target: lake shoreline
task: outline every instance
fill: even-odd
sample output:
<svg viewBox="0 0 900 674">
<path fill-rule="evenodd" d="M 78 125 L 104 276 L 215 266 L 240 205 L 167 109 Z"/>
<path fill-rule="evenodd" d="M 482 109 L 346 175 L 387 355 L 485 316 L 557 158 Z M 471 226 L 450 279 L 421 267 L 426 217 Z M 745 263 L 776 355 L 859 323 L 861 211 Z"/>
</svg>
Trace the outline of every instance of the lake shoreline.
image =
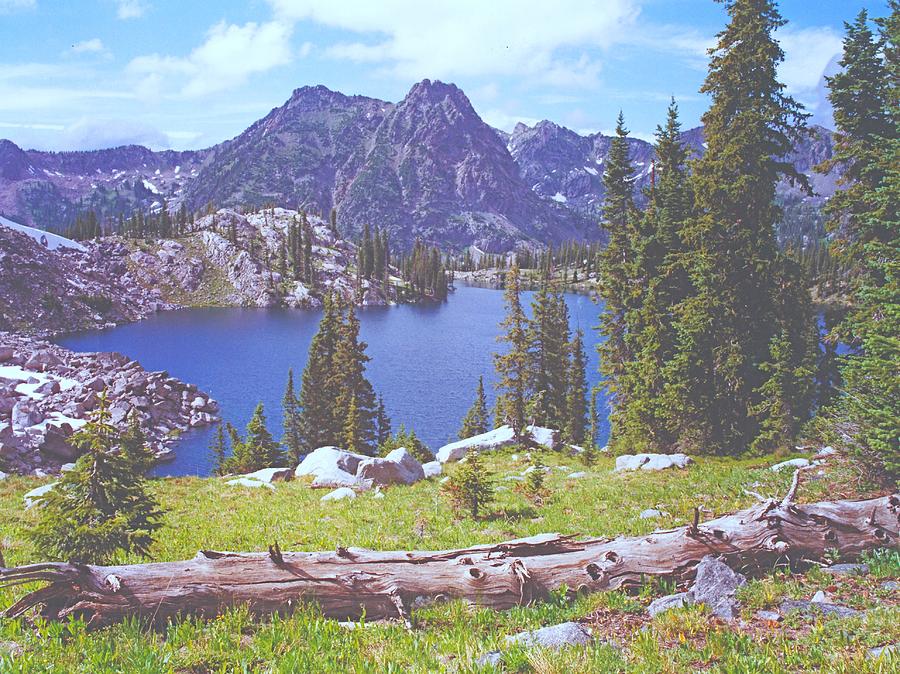
<svg viewBox="0 0 900 674">
<path fill-rule="evenodd" d="M 165 369 L 177 378 L 194 383 L 220 402 L 222 417 L 240 428 L 248 421 L 257 402 L 264 402 L 269 428 L 277 439 L 281 436 L 281 399 L 289 367 L 297 379 L 304 368 L 309 344 L 318 324 L 320 310 L 275 308 L 212 308 L 207 307 L 160 313 L 145 320 L 111 329 L 74 333 L 56 338 L 55 343 L 75 351 L 119 351 L 152 369 Z M 497 341 L 504 310 L 502 292 L 459 283 L 446 302 L 364 308 L 357 312 L 370 359 L 366 371 L 377 392 L 383 396 L 395 430 L 401 423 L 414 429 L 433 450 L 456 437 L 459 423 L 471 404 L 479 376 L 484 376 L 489 398 L 493 402 L 493 354 L 503 346 Z M 156 474 L 207 474 L 210 430 L 189 430 L 175 445 L 175 462 L 157 468 Z M 580 328 L 590 335 L 601 310 L 588 296 L 571 293 L 567 294 L 572 330 Z M 593 386 L 599 379 L 596 350 L 589 349 L 589 385 Z M 532 292 L 523 292 L 523 303 L 529 306 Z"/>
</svg>

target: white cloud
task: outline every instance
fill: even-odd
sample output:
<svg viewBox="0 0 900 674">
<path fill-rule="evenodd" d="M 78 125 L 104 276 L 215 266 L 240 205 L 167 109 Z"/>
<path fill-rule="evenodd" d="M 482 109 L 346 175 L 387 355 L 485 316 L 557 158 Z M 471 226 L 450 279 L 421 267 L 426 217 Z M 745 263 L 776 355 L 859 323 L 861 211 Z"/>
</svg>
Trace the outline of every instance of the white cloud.
<svg viewBox="0 0 900 674">
<path fill-rule="evenodd" d="M 116 0 L 117 18 L 121 20 L 128 20 L 142 18 L 146 13 L 148 9 L 147 3 L 142 0 Z"/>
<path fill-rule="evenodd" d="M 25 10 L 34 9 L 37 5 L 36 0 L 0 0 L 0 14 L 5 14 Z"/>
<path fill-rule="evenodd" d="M 806 101 L 815 93 L 830 62 L 842 52 L 842 37 L 830 27 L 815 27 L 796 29 L 789 26 L 779 30 L 776 36 L 785 54 L 785 59 L 779 69 L 779 76 L 789 92 Z"/>
<path fill-rule="evenodd" d="M 511 75 L 536 83 L 560 86 L 586 86 L 595 83 L 600 67 L 599 61 L 587 56 L 584 50 L 608 47 L 622 40 L 638 14 L 638 0 L 558 0 L 552 3 L 522 3 L 515 0 L 458 0 L 454 2 L 425 3 L 420 0 L 384 0 L 380 2 L 334 2 L 330 0 L 268 0 L 281 21 L 311 21 L 331 27 L 359 33 L 362 39 L 334 44 L 326 52 L 330 57 L 365 63 L 378 63 L 391 73 L 404 78 L 450 78 L 464 76 Z"/>
<path fill-rule="evenodd" d="M 67 86 L 9 86 L 0 82 L 0 111 L 19 111 L 52 110 L 83 104 L 88 101 L 111 100 L 132 99 L 135 95 L 129 92 L 86 87 L 82 88 Z"/>
<path fill-rule="evenodd" d="M 130 119 L 115 119 L 85 118 L 66 128 L 63 134 L 61 146 L 80 149 L 99 149 L 127 145 L 142 145 L 157 149 L 164 149 L 170 147 L 170 140 L 165 133 L 146 123 Z"/>
<path fill-rule="evenodd" d="M 182 58 L 155 54 L 134 58 L 128 66 L 128 72 L 138 77 L 138 94 L 147 97 L 152 97 L 179 90 L 182 95 L 196 97 L 222 91 L 244 83 L 250 76 L 290 62 L 293 56 L 290 44 L 292 25 L 274 21 L 260 24 L 252 22 L 239 26 L 220 22 L 211 28 L 204 43 Z M 304 45 L 299 54 L 309 53 L 312 45 Z"/>
<path fill-rule="evenodd" d="M 531 127 L 541 121 L 539 118 L 524 116 L 515 114 L 511 114 L 505 111 L 496 109 L 491 109 L 483 112 L 480 116 L 489 126 L 509 132 L 513 130 L 517 124 L 521 122 L 527 126 Z"/>
<path fill-rule="evenodd" d="M 100 38 L 94 38 L 92 39 L 78 42 L 72 45 L 70 49 L 71 53 L 76 54 L 104 54 L 108 53 Z"/>
<path fill-rule="evenodd" d="M 0 121 L 0 128 L 23 129 L 46 131 L 61 131 L 66 128 L 64 125 L 44 123 L 28 123 L 6 122 Z"/>
<path fill-rule="evenodd" d="M 156 150 L 169 148 L 172 144 L 173 137 L 148 124 L 131 119 L 111 118 L 91 118 L 85 117 L 69 125 L 44 123 L 30 123 L 0 122 L 0 129 L 10 129 L 12 140 L 21 146 L 33 149 L 59 151 L 82 150 L 92 150 L 134 144 L 147 146 Z"/>
</svg>

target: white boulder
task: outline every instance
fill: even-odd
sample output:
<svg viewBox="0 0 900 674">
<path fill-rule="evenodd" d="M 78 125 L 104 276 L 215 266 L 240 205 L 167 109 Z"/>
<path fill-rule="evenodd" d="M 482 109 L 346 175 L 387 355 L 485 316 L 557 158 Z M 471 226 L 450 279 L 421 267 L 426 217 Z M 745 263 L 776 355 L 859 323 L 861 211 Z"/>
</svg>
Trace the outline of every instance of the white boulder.
<svg viewBox="0 0 900 674">
<path fill-rule="evenodd" d="M 826 446 L 821 449 L 815 454 L 814 459 L 824 459 L 836 455 L 838 452 L 834 447 L 830 446 Z"/>
<path fill-rule="evenodd" d="M 437 476 L 442 474 L 442 464 L 438 461 L 433 461 L 422 464 L 422 468 L 424 473 L 425 478 L 429 478 Z"/>
<path fill-rule="evenodd" d="M 353 487 L 358 485 L 358 481 L 357 476 L 335 467 L 319 471 L 310 486 L 313 488 L 328 488 L 332 489 L 340 487 Z"/>
<path fill-rule="evenodd" d="M 41 486 L 31 490 L 24 495 L 25 508 L 29 509 L 40 503 L 44 496 L 54 488 L 57 482 L 53 482 Z"/>
<path fill-rule="evenodd" d="M 356 476 L 358 481 L 384 486 L 394 484 L 412 484 L 425 478 L 425 474 L 421 464 L 404 448 L 399 448 L 392 451 L 383 458 L 368 458 L 361 461 L 358 466 Z"/>
<path fill-rule="evenodd" d="M 347 487 L 341 487 L 327 494 L 320 499 L 322 501 L 334 501 L 348 499 L 356 499 L 356 493 L 351 489 Z"/>
<path fill-rule="evenodd" d="M 288 467 L 279 467 L 275 468 L 267 468 L 243 475 L 239 477 L 255 480 L 266 483 L 271 483 L 281 481 L 289 481 L 293 478 L 294 470 Z"/>
<path fill-rule="evenodd" d="M 786 468 L 804 468 L 811 465 L 809 460 L 804 458 L 798 458 L 785 461 L 774 465 L 770 467 L 770 470 L 774 472 L 779 472 Z"/>
<path fill-rule="evenodd" d="M 643 453 L 634 455 L 623 455 L 616 458 L 615 472 L 642 470 L 653 471 L 657 471 L 672 468 L 684 468 L 693 462 L 691 458 L 684 454 L 679 453 L 675 454 L 661 454 Z"/>
<path fill-rule="evenodd" d="M 244 476 L 227 481 L 226 485 L 240 486 L 252 488 L 267 488 L 275 492 L 275 488 L 272 484 Z"/>
<path fill-rule="evenodd" d="M 440 448 L 436 454 L 436 459 L 441 463 L 460 460 L 472 449 L 480 451 L 491 451 L 516 444 L 513 429 L 507 424 L 492 431 L 448 444 Z M 559 431 L 536 426 L 529 426 L 527 430 L 536 444 L 552 449 L 558 444 Z"/>
<path fill-rule="evenodd" d="M 310 475 L 317 476 L 321 473 L 337 469 L 355 475 L 360 462 L 368 457 L 346 451 L 336 447 L 327 446 L 318 448 L 306 456 L 295 470 L 295 477 Z"/>
</svg>

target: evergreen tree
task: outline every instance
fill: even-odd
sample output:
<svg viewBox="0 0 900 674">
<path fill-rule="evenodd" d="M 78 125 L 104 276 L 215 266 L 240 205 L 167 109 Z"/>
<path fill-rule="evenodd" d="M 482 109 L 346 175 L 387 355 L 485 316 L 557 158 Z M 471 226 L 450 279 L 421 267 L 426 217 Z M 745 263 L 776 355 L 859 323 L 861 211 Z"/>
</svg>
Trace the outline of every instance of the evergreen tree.
<svg viewBox="0 0 900 674">
<path fill-rule="evenodd" d="M 572 444 L 580 445 L 584 442 L 587 423 L 586 416 L 587 409 L 586 356 L 583 343 L 583 332 L 579 329 L 575 333 L 569 348 L 571 359 L 567 373 L 567 388 L 564 431 L 566 439 Z"/>
<path fill-rule="evenodd" d="M 391 421 L 387 413 L 382 396 L 378 396 L 376 416 L 376 422 L 377 444 L 379 448 L 383 446 L 385 442 L 387 442 L 391 435 Z"/>
<path fill-rule="evenodd" d="M 609 419 L 614 429 L 620 424 L 619 419 L 631 400 L 626 386 L 628 364 L 632 357 L 629 349 L 627 329 L 627 317 L 634 304 L 634 290 L 631 280 L 634 275 L 633 230 L 636 213 L 633 201 L 633 182 L 634 170 L 628 155 L 627 134 L 621 111 L 617 119 L 616 134 L 612 141 L 603 176 L 606 193 L 603 209 L 604 226 L 609 236 L 609 242 L 602 255 L 599 289 L 604 304 L 599 330 L 606 339 L 598 345 L 605 385 L 610 392 L 613 405 Z"/>
<path fill-rule="evenodd" d="M 566 422 L 568 360 L 569 320 L 568 309 L 561 291 L 557 288 L 553 288 L 549 278 L 545 275 L 532 303 L 533 315 L 528 325 L 527 339 L 528 343 L 530 380 L 529 387 L 534 402 L 532 410 L 534 423 L 556 429 L 564 429 Z"/>
<path fill-rule="evenodd" d="M 288 373 L 287 385 L 282 399 L 283 417 L 283 427 L 284 433 L 282 442 L 293 462 L 298 463 L 303 452 L 303 438 L 301 430 L 301 423 L 302 413 L 295 392 L 292 367 Z"/>
<path fill-rule="evenodd" d="M 627 312 L 625 340 L 630 359 L 619 374 L 622 389 L 628 391 L 627 399 L 617 402 L 617 412 L 613 419 L 615 444 L 643 451 L 669 452 L 675 441 L 673 420 L 669 418 L 667 366 L 674 357 L 677 337 L 673 319 L 674 308 L 688 296 L 690 285 L 684 265 L 681 231 L 691 214 L 693 201 L 685 166 L 687 151 L 680 139 L 681 131 L 676 104 L 673 100 L 668 108 L 666 126 L 657 128 L 654 169 L 654 182 L 648 192 L 648 207 L 630 234 L 635 263 L 630 271 L 634 291 L 632 308 Z"/>
<path fill-rule="evenodd" d="M 521 306 L 520 293 L 519 266 L 514 262 L 506 276 L 506 284 L 504 295 L 507 313 L 500 326 L 505 332 L 497 339 L 508 344 L 507 352 L 494 355 L 495 368 L 498 375 L 497 388 L 500 392 L 497 401 L 497 416 L 510 425 L 519 440 L 523 437 L 526 425 L 526 412 L 529 372 L 528 333 L 528 321 Z"/>
<path fill-rule="evenodd" d="M 463 419 L 461 428 L 458 434 L 459 439 L 465 439 L 488 432 L 488 414 L 483 381 L 483 377 L 479 377 L 475 400 Z"/>
<path fill-rule="evenodd" d="M 801 350 L 806 348 L 806 325 L 780 319 L 778 309 L 780 286 L 793 283 L 780 275 L 787 267 L 780 263 L 773 231 L 782 214 L 775 200 L 775 186 L 784 176 L 806 187 L 809 182 L 785 159 L 806 118 L 797 102 L 785 95 L 775 72 L 784 55 L 772 33 L 785 24 L 771 0 L 728 0 L 725 5 L 731 20 L 712 51 L 709 72 L 702 91 L 711 95 L 712 105 L 703 118 L 707 151 L 694 165 L 691 180 L 697 212 L 683 228 L 684 261 L 692 286 L 690 293 L 674 310 L 678 343 L 668 376 L 673 388 L 669 413 L 680 448 L 693 452 L 738 453 L 747 449 L 767 423 L 767 411 L 759 406 L 771 380 L 772 353 L 785 345 Z M 797 315 L 807 316 L 808 293 L 797 294 Z M 798 420 L 807 418 L 810 410 L 799 401 L 790 414 Z M 793 363 L 805 362 L 806 355 L 797 351 L 786 358 Z"/>
<path fill-rule="evenodd" d="M 213 466 L 213 472 L 217 475 L 225 475 L 227 472 L 228 450 L 228 446 L 225 434 L 224 424 L 221 423 L 217 425 L 216 432 L 213 441 L 210 446 L 210 453 Z"/>
<path fill-rule="evenodd" d="M 226 472 L 231 473 L 248 473 L 263 469 L 282 466 L 284 461 L 284 452 L 267 429 L 263 403 L 259 403 L 256 407 L 250 421 L 247 426 L 244 438 L 240 438 L 233 428 L 229 429 L 232 435 L 232 454 L 226 462 Z"/>
<path fill-rule="evenodd" d="M 93 564 L 109 563 L 118 552 L 133 553 L 148 556 L 154 533 L 161 525 L 161 512 L 155 498 L 147 492 L 146 481 L 136 467 L 142 465 L 143 447 L 136 458 L 128 444 L 122 446 L 120 434 L 110 422 L 111 417 L 104 392 L 92 417 L 70 440 L 83 453 L 77 461 L 74 469 L 62 474 L 55 487 L 40 500 L 40 519 L 30 536 L 40 554 L 51 559 Z"/>
<path fill-rule="evenodd" d="M 522 484 L 522 489 L 526 497 L 533 503 L 539 506 L 543 504 L 543 500 L 546 495 L 547 491 L 545 483 L 547 468 L 543 462 L 539 451 L 533 451 L 531 456 L 532 458 L 530 467 L 526 472 L 525 480 Z"/>
<path fill-rule="evenodd" d="M 385 456 L 395 449 L 404 448 L 420 463 L 425 463 L 434 461 L 434 453 L 419 439 L 414 430 L 410 429 L 408 432 L 402 423 L 396 434 L 392 435 L 383 444 L 379 446 L 379 456 Z"/>
<path fill-rule="evenodd" d="M 350 395 L 349 402 L 346 406 L 346 415 L 343 430 L 343 442 L 341 446 L 351 452 L 360 453 L 367 449 L 363 446 L 361 428 L 361 416 L 357 405 L 355 396 Z"/>
<path fill-rule="evenodd" d="M 125 430 L 119 434 L 119 452 L 125 460 L 131 463 L 132 469 L 135 474 L 143 475 L 156 464 L 156 456 L 147 442 L 146 436 L 140 422 L 140 414 L 135 408 L 128 413 L 128 424 Z"/>
<path fill-rule="evenodd" d="M 339 381 L 333 374 L 334 361 L 341 325 L 340 311 L 336 301 L 329 293 L 324 299 L 323 314 L 316 333 L 312 340 L 308 354 L 307 363 L 302 376 L 299 403 L 301 410 L 299 425 L 300 429 L 301 444 L 305 451 L 311 451 L 319 447 L 340 444 L 342 440 L 344 419 L 335 408 L 335 402 L 340 392 Z"/>
<path fill-rule="evenodd" d="M 597 443 L 597 436 L 599 432 L 599 414 L 597 404 L 597 400 L 599 391 L 596 387 L 592 389 L 591 394 L 589 414 L 589 435 L 588 442 L 589 446 L 596 447 Z"/>
<path fill-rule="evenodd" d="M 838 131 L 833 160 L 845 168 L 840 189 L 829 202 L 827 208 L 836 256 L 851 272 L 850 311 L 837 333 L 856 345 L 857 351 L 845 358 L 841 372 L 844 381 L 840 395 L 822 416 L 826 438 L 849 448 L 874 474 L 895 485 L 900 473 L 900 307 L 900 143 L 900 2 L 889 0 L 890 15 L 878 21 L 880 36 L 871 34 L 864 11 L 847 27 L 841 71 L 828 81 Z"/>
<path fill-rule="evenodd" d="M 351 401 L 355 407 L 358 416 L 357 443 L 353 451 L 373 455 L 377 448 L 376 422 L 377 404 L 375 393 L 365 374 L 365 364 L 371 359 L 365 354 L 366 344 L 359 339 L 360 324 L 351 304 L 339 333 L 331 369 L 331 376 L 334 382 L 333 387 L 339 392 L 335 401 L 337 409 L 343 411 L 349 417 Z"/>
<path fill-rule="evenodd" d="M 380 419 L 378 402 L 371 385 L 365 376 L 365 365 L 370 359 L 365 353 L 366 344 L 359 340 L 359 322 L 351 305 L 345 318 L 335 298 L 326 295 L 323 316 L 311 345 L 306 367 L 303 374 L 299 403 L 302 410 L 299 415 L 300 445 L 307 450 L 329 445 L 342 446 L 347 437 L 347 425 L 352 400 L 355 407 L 353 414 L 359 425 L 354 427 L 354 439 L 356 450 L 371 455 L 378 447 L 379 433 L 383 436 L 389 433 L 389 421 L 385 415 Z"/>
<path fill-rule="evenodd" d="M 339 236 L 339 232 L 337 222 L 337 213 L 336 208 L 332 208 L 330 212 L 329 224 L 330 230 L 336 240 Z"/>
<path fill-rule="evenodd" d="M 491 476 L 483 464 L 478 451 L 470 451 L 459 464 L 456 470 L 449 475 L 449 480 L 446 484 L 445 489 L 455 510 L 459 512 L 468 512 L 473 519 L 477 519 L 492 503 L 494 496 L 494 491 Z"/>
</svg>

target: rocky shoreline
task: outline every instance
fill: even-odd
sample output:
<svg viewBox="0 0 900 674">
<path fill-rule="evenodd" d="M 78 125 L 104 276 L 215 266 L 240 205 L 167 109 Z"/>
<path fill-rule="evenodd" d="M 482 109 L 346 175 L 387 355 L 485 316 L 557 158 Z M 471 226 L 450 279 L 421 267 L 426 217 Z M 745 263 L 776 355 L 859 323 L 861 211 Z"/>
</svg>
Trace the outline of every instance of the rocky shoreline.
<svg viewBox="0 0 900 674">
<path fill-rule="evenodd" d="M 77 456 L 69 441 L 70 436 L 84 425 L 97 405 L 100 393 L 106 391 L 112 423 L 123 430 L 128 423 L 131 410 L 138 414 L 150 445 L 161 461 L 172 457 L 171 447 L 181 433 L 191 428 L 209 425 L 219 420 L 217 402 L 193 385 L 171 377 L 165 371 L 147 371 L 137 362 L 117 353 L 77 353 L 31 337 L 0 332 L 0 466 L 3 470 L 25 474 L 34 472 L 55 473 Z"/>
<path fill-rule="evenodd" d="M 165 460 L 181 432 L 218 421 L 218 405 L 193 385 L 171 378 L 164 372 L 146 372 L 138 363 L 116 353 L 75 353 L 40 340 L 68 332 L 106 328 L 141 320 L 158 312 L 194 306 L 234 306 L 312 308 L 320 306 L 327 292 L 361 305 L 384 305 L 399 301 L 400 289 L 357 277 L 353 268 L 357 254 L 355 245 L 339 237 L 323 218 L 281 208 L 272 208 L 248 214 L 225 208 L 198 218 L 189 232 L 176 239 L 105 237 L 80 244 L 63 238 L 59 245 L 48 246 L 47 241 L 5 225 L 0 230 L 0 470 L 27 473 L 37 470 L 53 473 L 76 456 L 67 440 L 90 416 L 100 392 L 106 389 L 115 425 L 124 429 L 130 409 L 135 409 L 158 456 Z M 304 283 L 285 274 L 284 256 L 290 230 L 305 220 L 311 243 L 310 259 L 316 272 L 313 282 Z M 391 268 L 393 281 L 399 282 L 397 268 Z"/>
</svg>

